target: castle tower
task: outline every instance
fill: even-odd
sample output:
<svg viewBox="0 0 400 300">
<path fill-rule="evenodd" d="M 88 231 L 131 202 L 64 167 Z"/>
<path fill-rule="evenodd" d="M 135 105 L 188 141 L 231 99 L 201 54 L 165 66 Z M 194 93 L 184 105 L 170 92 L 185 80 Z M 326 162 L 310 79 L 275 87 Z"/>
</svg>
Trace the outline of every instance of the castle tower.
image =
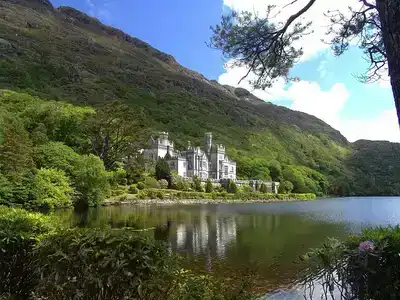
<svg viewBox="0 0 400 300">
<path fill-rule="evenodd" d="M 212 142 L 212 134 L 211 132 L 207 132 L 206 134 L 205 132 L 204 148 L 204 152 L 209 156 L 211 154 Z"/>
<path fill-rule="evenodd" d="M 159 132 L 159 135 L 158 140 L 159 144 L 165 145 L 169 145 L 168 144 L 169 135 L 168 132 Z"/>
</svg>

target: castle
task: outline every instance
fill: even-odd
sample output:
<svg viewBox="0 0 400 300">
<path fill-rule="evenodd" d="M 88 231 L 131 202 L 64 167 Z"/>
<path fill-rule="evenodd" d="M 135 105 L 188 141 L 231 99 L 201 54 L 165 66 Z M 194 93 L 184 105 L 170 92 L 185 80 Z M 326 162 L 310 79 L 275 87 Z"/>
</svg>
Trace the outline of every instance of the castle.
<svg viewBox="0 0 400 300">
<path fill-rule="evenodd" d="M 160 132 L 157 138 L 150 137 L 150 141 L 151 148 L 143 150 L 143 155 L 147 158 L 152 160 L 155 162 L 160 158 L 166 158 L 172 172 L 175 171 L 182 177 L 190 177 L 197 176 L 204 180 L 208 178 L 217 180 L 228 179 L 236 180 L 236 163 L 228 158 L 225 152 L 225 147 L 220 144 L 212 144 L 212 133 L 206 133 L 204 141 L 204 150 L 201 150 L 200 147 L 193 147 L 189 141 L 187 147 L 184 151 L 177 151 L 174 147 L 174 143 L 169 140 L 169 136 L 167 132 Z"/>
</svg>

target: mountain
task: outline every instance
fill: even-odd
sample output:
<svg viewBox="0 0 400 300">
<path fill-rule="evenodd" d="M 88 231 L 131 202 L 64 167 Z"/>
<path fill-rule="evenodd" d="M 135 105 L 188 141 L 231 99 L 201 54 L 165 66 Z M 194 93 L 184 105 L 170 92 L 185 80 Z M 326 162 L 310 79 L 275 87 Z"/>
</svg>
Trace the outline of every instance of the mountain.
<svg viewBox="0 0 400 300">
<path fill-rule="evenodd" d="M 63 100 L 80 105 L 100 106 L 114 100 L 120 100 L 134 108 L 143 109 L 154 130 L 167 130 L 178 147 L 182 147 L 190 140 L 201 146 L 204 132 L 212 130 L 216 141 L 227 145 L 229 155 L 238 162 L 239 176 L 251 178 L 284 178 L 294 182 L 297 191 L 331 192 L 361 194 L 362 184 L 357 185 L 357 175 L 368 158 L 369 147 L 374 150 L 375 144 L 367 141 L 362 151 L 357 144 L 352 145 L 336 130 L 316 117 L 262 101 L 246 90 L 222 85 L 180 65 L 173 56 L 163 53 L 148 44 L 121 31 L 103 24 L 98 20 L 70 7 L 55 8 L 48 0 L 0 0 L 0 88 L 19 90 L 47 99 Z M 400 194 L 400 186 L 391 187 L 385 190 Z M 378 194 L 378 190 L 371 186 L 370 194 Z M 398 144 L 390 144 L 393 149 L 400 149 Z M 379 166 L 379 152 L 374 164 Z M 284 166 L 282 173 L 278 165 Z M 356 157 L 359 164 L 353 162 Z"/>
</svg>

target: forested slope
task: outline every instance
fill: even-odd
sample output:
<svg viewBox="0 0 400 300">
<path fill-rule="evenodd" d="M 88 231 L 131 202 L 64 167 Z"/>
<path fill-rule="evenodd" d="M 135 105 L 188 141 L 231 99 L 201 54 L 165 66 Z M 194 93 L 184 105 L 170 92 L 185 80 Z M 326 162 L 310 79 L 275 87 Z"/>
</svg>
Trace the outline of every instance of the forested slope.
<svg viewBox="0 0 400 300">
<path fill-rule="evenodd" d="M 0 88 L 18 90 L 47 99 L 68 101 L 75 104 L 100 107 L 117 99 L 137 110 L 142 109 L 152 129 L 169 131 L 177 146 L 182 148 L 189 139 L 200 145 L 205 131 L 212 131 L 216 141 L 227 145 L 229 155 L 238 162 L 239 177 L 293 181 L 297 192 L 344 193 L 352 192 L 358 194 L 364 193 L 373 194 L 383 191 L 400 194 L 400 187 L 389 180 L 373 181 L 388 185 L 378 190 L 370 182 L 367 189 L 364 183 L 357 184 L 358 174 L 369 158 L 357 154 L 350 143 L 336 130 L 315 117 L 261 101 L 245 91 L 221 85 L 183 67 L 171 56 L 153 48 L 149 45 L 118 30 L 104 25 L 97 20 L 69 7 L 54 8 L 48 0 L 0 0 Z M 377 173 L 378 166 L 364 176 L 390 176 L 390 172 Z M 372 162 L 379 166 L 379 156 Z M 399 149 L 399 145 L 391 144 L 394 149 Z M 357 165 L 351 162 L 358 156 Z"/>
</svg>

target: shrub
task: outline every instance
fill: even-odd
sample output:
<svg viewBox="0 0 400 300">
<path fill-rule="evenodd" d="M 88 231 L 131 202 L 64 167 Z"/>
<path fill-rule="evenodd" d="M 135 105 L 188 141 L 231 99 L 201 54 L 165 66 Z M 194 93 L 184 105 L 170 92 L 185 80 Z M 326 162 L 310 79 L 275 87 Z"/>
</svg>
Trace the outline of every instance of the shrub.
<svg viewBox="0 0 400 300">
<path fill-rule="evenodd" d="M 157 197 L 157 192 L 152 190 L 146 190 L 145 193 L 146 196 L 151 199 L 156 199 Z"/>
<path fill-rule="evenodd" d="M 157 198 L 162 199 L 164 199 L 164 193 L 160 191 L 158 191 L 156 195 L 157 195 Z"/>
<path fill-rule="evenodd" d="M 145 189 L 145 183 L 143 182 L 139 182 L 137 185 L 138 190 L 142 190 Z"/>
<path fill-rule="evenodd" d="M 345 242 L 340 242 L 334 239 L 329 239 L 322 248 L 316 249 L 309 252 L 304 258 L 308 266 L 304 279 L 307 286 L 314 284 L 316 280 L 321 283 L 339 292 L 345 293 L 347 299 L 358 299 L 362 300 L 373 299 L 400 299 L 400 291 L 397 283 L 400 279 L 400 226 L 385 228 L 381 227 L 364 230 L 361 235 L 349 237 Z"/>
<path fill-rule="evenodd" d="M 32 193 L 34 200 L 28 204 L 35 208 L 43 208 L 47 209 L 71 207 L 73 204 L 70 195 L 72 189 L 69 184 L 69 181 L 64 172 L 60 170 L 54 169 L 45 169 L 41 168 L 43 169 L 38 170 L 33 182 L 33 188 Z"/>
<path fill-rule="evenodd" d="M 131 184 L 133 185 L 130 185 L 128 192 L 131 194 L 137 194 L 139 190 L 135 184 Z"/>
<path fill-rule="evenodd" d="M 146 177 L 144 181 L 145 188 L 153 188 L 157 189 L 160 188 L 158 181 L 155 178 L 151 177 Z"/>
<path fill-rule="evenodd" d="M 158 181 L 159 187 L 162 189 L 167 189 L 168 187 L 168 181 L 164 179 L 162 179 Z"/>
<path fill-rule="evenodd" d="M 294 187 L 294 185 L 289 181 L 284 181 L 280 183 L 279 188 L 279 193 L 285 194 L 290 193 L 291 193 Z"/>
<path fill-rule="evenodd" d="M 9 208 L 0 205 L 0 295 L 7 294 L 23 299 L 27 299 L 37 281 L 33 273 L 34 269 L 32 265 L 32 257 L 30 253 L 33 248 L 44 235 L 51 232 L 57 227 L 53 219 L 38 213 L 31 213 L 21 209 Z"/>
<path fill-rule="evenodd" d="M 262 183 L 260 187 L 260 192 L 263 193 L 268 193 L 268 189 L 266 184 L 264 183 Z"/>
<path fill-rule="evenodd" d="M 195 191 L 202 192 L 204 191 L 201 183 L 201 179 L 197 176 L 193 176 L 192 181 L 192 189 Z"/>
<path fill-rule="evenodd" d="M 173 172 L 171 182 L 171 187 L 174 189 L 184 191 L 189 191 L 190 189 L 190 183 L 186 180 L 180 176 L 175 172 Z"/>
<path fill-rule="evenodd" d="M 236 193 L 238 189 L 237 190 L 237 186 L 236 184 L 233 180 L 229 179 L 228 181 L 227 190 L 228 193 L 232 193 L 234 194 Z"/>
<path fill-rule="evenodd" d="M 114 188 L 116 189 L 112 189 L 111 192 L 111 196 L 119 196 L 125 194 L 126 194 L 127 190 L 122 188 Z"/>
<path fill-rule="evenodd" d="M 117 169 L 111 172 L 111 184 L 116 185 L 127 185 L 127 177 L 126 179 L 127 174 L 125 170 L 122 168 L 117 168 Z"/>
<path fill-rule="evenodd" d="M 208 178 L 206 182 L 205 191 L 207 193 L 212 193 L 214 189 L 213 186 L 213 185 L 210 179 Z"/>
<path fill-rule="evenodd" d="M 156 177 L 159 180 L 163 179 L 169 181 L 171 180 L 171 171 L 167 161 L 163 158 L 159 158 L 157 161 L 155 169 Z"/>
<path fill-rule="evenodd" d="M 154 295 L 165 295 L 169 286 L 166 281 L 172 281 L 173 276 L 178 270 L 175 257 L 170 255 L 166 246 L 162 243 L 155 242 L 148 238 L 134 234 L 128 230 L 113 230 L 108 231 L 75 229 L 63 231 L 51 236 L 40 243 L 35 251 L 36 256 L 38 257 L 37 272 L 42 279 L 35 292 L 40 298 L 61 300 L 66 299 L 145 299 L 154 298 Z"/>
<path fill-rule="evenodd" d="M 250 193 L 254 191 L 253 189 L 254 188 L 248 185 L 245 185 L 242 187 L 242 191 L 245 193 Z"/>
</svg>

